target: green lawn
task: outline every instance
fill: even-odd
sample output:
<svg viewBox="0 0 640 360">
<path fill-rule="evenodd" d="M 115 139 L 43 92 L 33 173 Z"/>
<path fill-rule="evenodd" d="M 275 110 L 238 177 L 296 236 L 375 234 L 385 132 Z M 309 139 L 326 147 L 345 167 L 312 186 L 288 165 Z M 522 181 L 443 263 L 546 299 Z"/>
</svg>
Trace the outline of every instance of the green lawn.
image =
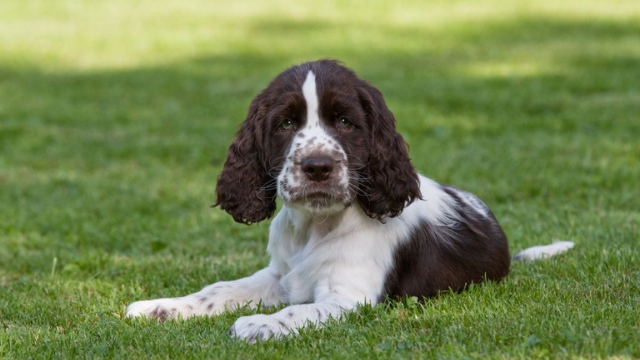
<svg viewBox="0 0 640 360">
<path fill-rule="evenodd" d="M 0 2 L 0 358 L 321 358 L 639 358 L 640 346 L 640 1 L 509 1 L 326 1 L 322 2 L 171 0 L 4 0 Z M 247 276 L 266 264 L 267 221 L 250 227 L 235 224 L 225 212 L 208 207 L 214 202 L 215 183 L 229 143 L 253 96 L 284 68 L 299 62 L 325 57 L 340 59 L 382 90 L 410 147 L 418 171 L 440 182 L 476 192 L 494 211 L 509 237 L 512 252 L 556 238 L 575 241 L 575 249 L 549 261 L 513 264 L 511 275 L 502 283 L 477 286 L 460 295 L 444 295 L 420 304 L 412 300 L 359 309 L 342 323 L 320 329 L 305 329 L 298 338 L 251 345 L 228 338 L 227 330 L 246 309 L 216 317 L 164 323 L 123 319 L 125 305 L 136 300 L 188 294 L 216 281 Z"/>
</svg>

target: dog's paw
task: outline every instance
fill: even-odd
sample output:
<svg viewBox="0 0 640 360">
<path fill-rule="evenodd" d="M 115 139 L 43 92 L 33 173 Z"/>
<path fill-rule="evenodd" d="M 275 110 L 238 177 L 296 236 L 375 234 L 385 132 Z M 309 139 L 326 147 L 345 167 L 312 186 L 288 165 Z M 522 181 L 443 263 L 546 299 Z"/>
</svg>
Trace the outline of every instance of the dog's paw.
<svg viewBox="0 0 640 360">
<path fill-rule="evenodd" d="M 171 319 L 175 319 L 179 317 L 189 317 L 190 309 L 176 299 L 160 299 L 154 300 L 138 301 L 131 304 L 127 307 L 126 314 L 127 318 L 145 317 L 159 320 L 160 321 L 165 321 Z"/>
<path fill-rule="evenodd" d="M 272 315 L 260 315 L 247 316 L 238 318 L 229 331 L 230 336 L 247 341 L 249 343 L 254 343 L 258 341 L 262 341 L 281 338 L 286 336 L 293 332 L 283 321 L 278 319 Z"/>
</svg>

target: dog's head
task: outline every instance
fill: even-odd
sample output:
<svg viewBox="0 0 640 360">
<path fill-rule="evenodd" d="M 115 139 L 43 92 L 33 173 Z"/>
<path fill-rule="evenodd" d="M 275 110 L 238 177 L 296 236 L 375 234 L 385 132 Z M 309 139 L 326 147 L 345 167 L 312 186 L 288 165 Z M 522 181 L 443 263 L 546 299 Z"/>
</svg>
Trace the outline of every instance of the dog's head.
<svg viewBox="0 0 640 360">
<path fill-rule="evenodd" d="M 356 201 L 370 217 L 383 221 L 385 217 L 395 217 L 420 194 L 418 176 L 410 162 L 406 144 L 395 128 L 395 119 L 385 103 L 380 91 L 337 62 L 329 60 L 321 60 L 292 67 L 275 78 L 251 103 L 247 117 L 229 148 L 228 157 L 217 183 L 217 205 L 232 215 L 236 222 L 247 223 L 258 222 L 272 216 L 276 208 L 275 199 L 278 194 L 287 206 L 314 213 L 328 214 L 338 212 Z"/>
</svg>

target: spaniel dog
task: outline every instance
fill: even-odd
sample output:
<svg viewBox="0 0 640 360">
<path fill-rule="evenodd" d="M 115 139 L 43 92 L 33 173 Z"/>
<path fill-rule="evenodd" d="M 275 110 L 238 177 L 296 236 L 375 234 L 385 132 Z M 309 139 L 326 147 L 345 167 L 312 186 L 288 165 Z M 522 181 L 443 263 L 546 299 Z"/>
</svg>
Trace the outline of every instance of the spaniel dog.
<svg viewBox="0 0 640 360">
<path fill-rule="evenodd" d="M 274 214 L 278 195 L 284 204 L 270 226 L 268 249 L 271 259 L 267 267 L 246 278 L 214 283 L 188 296 L 134 302 L 127 309 L 127 317 L 144 316 L 161 320 L 216 314 L 245 305 L 251 307 L 290 304 L 274 314 L 239 317 L 229 332 L 232 336 L 252 342 L 294 334 L 308 323 L 321 325 L 364 303 L 376 304 L 386 299 L 410 296 L 431 297 L 443 291 L 460 291 L 470 284 L 487 280 L 498 281 L 509 273 L 510 259 L 506 236 L 491 211 L 478 197 L 457 188 L 442 185 L 417 173 L 410 161 L 406 143 L 395 128 L 395 120 L 380 91 L 337 62 L 321 60 L 292 67 L 280 74 L 252 101 L 247 115 L 229 149 L 226 162 L 217 182 L 217 204 L 238 222 L 248 224 L 265 220 Z M 560 242 L 549 246 L 532 248 L 518 254 L 516 258 L 531 259 L 558 254 L 574 245 L 568 242 Z"/>
</svg>

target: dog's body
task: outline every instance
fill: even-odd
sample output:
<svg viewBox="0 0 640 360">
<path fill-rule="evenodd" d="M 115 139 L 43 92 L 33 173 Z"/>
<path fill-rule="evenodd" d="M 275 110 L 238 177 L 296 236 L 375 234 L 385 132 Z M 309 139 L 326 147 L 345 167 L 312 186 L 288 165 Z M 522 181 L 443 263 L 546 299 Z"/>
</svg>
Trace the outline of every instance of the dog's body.
<svg viewBox="0 0 640 360">
<path fill-rule="evenodd" d="M 229 149 L 229 156 L 217 183 L 218 204 L 239 222 L 248 223 L 264 220 L 274 213 L 276 196 L 283 198 L 283 208 L 271 223 L 268 250 L 272 258 L 269 266 L 244 279 L 216 283 L 186 297 L 134 302 L 127 310 L 127 317 L 146 316 L 162 319 L 216 314 L 246 303 L 250 306 L 286 303 L 292 304 L 272 315 L 256 315 L 239 318 L 230 331 L 234 336 L 252 341 L 294 333 L 308 323 L 322 324 L 330 318 L 340 319 L 342 313 L 366 302 L 375 304 L 388 297 L 416 296 L 427 297 L 448 290 L 460 291 L 468 284 L 500 279 L 508 274 L 510 261 L 506 236 L 488 207 L 474 195 L 455 188 L 440 185 L 416 172 L 410 162 L 405 143 L 395 129 L 395 121 L 379 91 L 336 62 L 324 60 L 293 67 L 282 73 L 252 102 L 246 119 Z M 550 255 L 566 250 L 569 246 L 556 245 Z M 522 258 L 536 258 L 536 254 L 528 253 Z"/>
</svg>

